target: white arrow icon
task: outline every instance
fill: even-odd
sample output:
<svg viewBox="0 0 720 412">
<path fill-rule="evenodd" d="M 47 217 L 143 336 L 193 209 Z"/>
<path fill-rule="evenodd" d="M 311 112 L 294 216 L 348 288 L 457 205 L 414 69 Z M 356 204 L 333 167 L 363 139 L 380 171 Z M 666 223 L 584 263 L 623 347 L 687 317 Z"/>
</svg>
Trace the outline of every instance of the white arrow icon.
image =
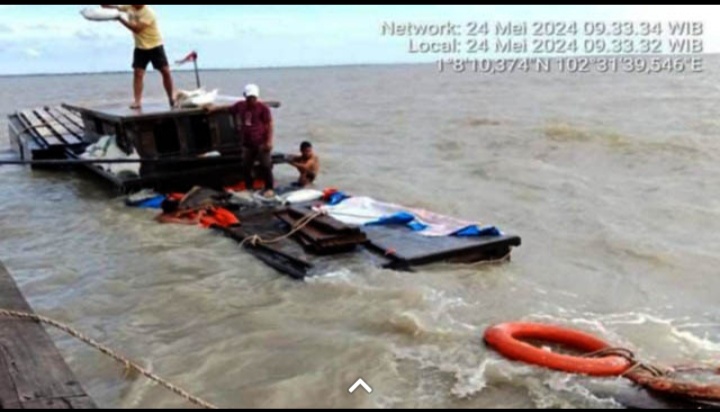
<svg viewBox="0 0 720 412">
<path fill-rule="evenodd" d="M 361 387 L 369 394 L 373 392 L 373 389 L 361 378 L 360 378 L 350 387 L 348 391 L 352 394 L 353 393 L 360 387 Z"/>
</svg>

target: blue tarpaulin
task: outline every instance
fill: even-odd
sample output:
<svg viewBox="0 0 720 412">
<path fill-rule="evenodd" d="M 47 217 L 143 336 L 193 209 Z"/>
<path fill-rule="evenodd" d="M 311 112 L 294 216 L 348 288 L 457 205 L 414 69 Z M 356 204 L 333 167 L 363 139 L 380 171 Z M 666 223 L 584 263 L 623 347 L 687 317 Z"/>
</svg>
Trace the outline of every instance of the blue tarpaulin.
<svg viewBox="0 0 720 412">
<path fill-rule="evenodd" d="M 418 220 L 416 216 L 409 212 L 399 212 L 392 215 L 385 216 L 381 218 L 365 224 L 369 226 L 400 225 L 406 226 L 416 232 L 421 232 L 430 226 Z M 450 234 L 450 236 L 463 237 L 481 237 L 502 236 L 500 230 L 493 226 L 481 227 L 477 225 L 471 225 L 465 227 Z"/>
<path fill-rule="evenodd" d="M 137 202 L 133 202 L 127 201 L 126 203 L 128 206 L 140 208 L 151 209 L 160 209 L 163 202 L 167 197 L 161 195 L 157 196 L 151 198 L 142 200 Z"/>
</svg>

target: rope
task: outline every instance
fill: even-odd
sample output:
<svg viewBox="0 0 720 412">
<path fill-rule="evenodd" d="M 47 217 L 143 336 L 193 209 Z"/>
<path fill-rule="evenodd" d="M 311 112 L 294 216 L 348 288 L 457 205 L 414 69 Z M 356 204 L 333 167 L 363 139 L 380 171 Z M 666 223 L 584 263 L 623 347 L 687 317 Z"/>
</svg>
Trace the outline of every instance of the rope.
<svg viewBox="0 0 720 412">
<path fill-rule="evenodd" d="M 0 309 L 0 317 L 4 317 L 23 320 L 29 320 L 54 327 L 62 331 L 105 354 L 124 366 L 126 371 L 134 370 L 195 405 L 208 409 L 219 409 L 216 406 L 197 397 L 191 395 L 184 390 L 168 382 L 149 371 L 136 364 L 90 338 L 85 336 L 77 331 L 66 325 L 51 319 L 35 314 Z"/>
<path fill-rule="evenodd" d="M 304 217 L 296 222 L 295 223 L 292 230 L 288 233 L 279 237 L 271 239 L 264 239 L 260 236 L 256 234 L 246 237 L 240 244 L 241 247 L 249 243 L 253 246 L 257 246 L 259 244 L 272 244 L 280 242 L 289 238 L 306 227 L 316 219 L 321 216 L 326 215 L 326 212 L 318 211 Z"/>
<path fill-rule="evenodd" d="M 617 356 L 625 359 L 632 364 L 629 369 L 619 376 L 622 377 L 626 377 L 630 374 L 638 370 L 644 370 L 650 373 L 654 377 L 661 377 L 666 376 L 671 372 L 660 367 L 638 361 L 635 353 L 628 349 L 619 347 L 611 347 L 583 355 L 583 357 L 590 358 L 596 358 L 610 356 Z"/>
</svg>

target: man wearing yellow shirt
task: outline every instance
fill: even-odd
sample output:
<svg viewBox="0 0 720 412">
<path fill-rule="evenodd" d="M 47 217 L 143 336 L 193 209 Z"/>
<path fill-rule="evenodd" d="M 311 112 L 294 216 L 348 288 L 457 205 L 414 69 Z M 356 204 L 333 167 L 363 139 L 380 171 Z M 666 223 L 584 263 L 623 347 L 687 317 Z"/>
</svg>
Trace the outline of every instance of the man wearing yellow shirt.
<svg viewBox="0 0 720 412">
<path fill-rule="evenodd" d="M 119 17 L 118 21 L 134 34 L 135 46 L 133 65 L 134 73 L 134 103 L 129 107 L 139 110 L 142 106 L 142 97 L 144 85 L 144 77 L 148 64 L 152 62 L 153 67 L 162 74 L 163 82 L 171 108 L 174 104 L 173 97 L 173 82 L 167 57 L 164 49 L 162 37 L 158 27 L 156 16 L 153 10 L 148 5 L 124 5 L 120 6 L 108 5 L 102 5 L 103 8 L 114 8 L 126 13 L 129 18 Z"/>
</svg>

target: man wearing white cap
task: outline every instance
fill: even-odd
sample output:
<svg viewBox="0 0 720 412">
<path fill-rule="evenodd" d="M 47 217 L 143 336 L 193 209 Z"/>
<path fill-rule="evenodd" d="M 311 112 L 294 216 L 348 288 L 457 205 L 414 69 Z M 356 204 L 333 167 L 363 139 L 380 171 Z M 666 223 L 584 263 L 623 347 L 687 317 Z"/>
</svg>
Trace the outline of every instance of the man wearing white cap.
<svg viewBox="0 0 720 412">
<path fill-rule="evenodd" d="M 229 111 L 235 116 L 237 131 L 243 145 L 243 172 L 246 188 L 252 190 L 254 181 L 253 171 L 255 165 L 258 161 L 262 175 L 257 177 L 264 179 L 265 185 L 264 197 L 274 197 L 274 182 L 272 157 L 273 143 L 273 122 L 270 110 L 265 104 L 259 101 L 260 91 L 258 85 L 250 84 L 245 87 L 244 94 L 246 100 L 237 102 Z"/>
</svg>

